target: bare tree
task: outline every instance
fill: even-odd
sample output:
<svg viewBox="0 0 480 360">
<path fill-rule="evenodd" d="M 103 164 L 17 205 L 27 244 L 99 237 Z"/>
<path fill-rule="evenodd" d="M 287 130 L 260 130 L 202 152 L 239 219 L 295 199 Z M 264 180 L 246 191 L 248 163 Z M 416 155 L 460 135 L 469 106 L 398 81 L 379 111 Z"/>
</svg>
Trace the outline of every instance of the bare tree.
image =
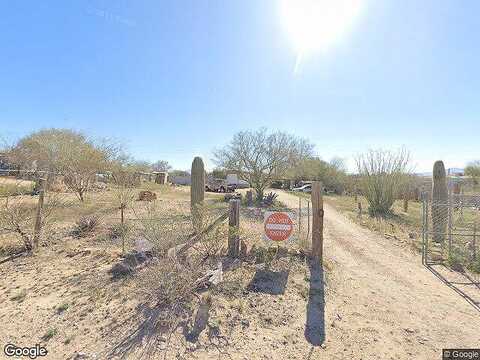
<svg viewBox="0 0 480 360">
<path fill-rule="evenodd" d="M 371 150 L 356 157 L 357 168 L 361 178 L 361 183 L 362 192 L 369 203 L 369 211 L 372 216 L 384 216 L 389 214 L 394 203 L 396 196 L 405 182 L 405 177 L 409 172 L 410 155 L 406 149 L 403 148 L 396 152 L 387 151 L 379 149 L 377 150 Z"/>
<path fill-rule="evenodd" d="M 151 165 L 152 170 L 155 171 L 164 172 L 168 171 L 173 168 L 172 167 L 167 161 L 163 160 L 159 160 L 157 161 Z"/>
<path fill-rule="evenodd" d="M 22 196 L 17 196 L 22 190 L 24 186 L 22 180 L 16 180 L 14 184 L 7 184 L 11 186 L 6 186 L 5 182 L 12 179 L 5 179 L 0 182 L 0 188 L 2 188 L 2 192 L 0 195 L 0 233 L 12 233 L 17 235 L 22 241 L 24 250 L 30 251 L 33 249 L 35 232 L 34 229 L 34 224 L 37 216 L 36 211 L 37 204 Z M 45 233 L 45 225 L 51 225 L 49 221 L 55 210 L 64 204 L 59 194 L 52 193 L 46 196 L 42 211 L 41 222 L 40 227 L 44 229 L 43 233 Z"/>
<path fill-rule="evenodd" d="M 269 132 L 266 128 L 262 128 L 256 131 L 243 131 L 235 134 L 231 142 L 227 145 L 214 153 L 214 160 L 219 167 L 234 171 L 244 180 L 248 181 L 255 190 L 258 202 L 263 199 L 264 190 L 268 187 L 275 178 L 280 178 L 285 175 L 288 169 L 294 166 L 305 158 L 312 155 L 313 149 L 313 145 L 306 140 L 283 132 Z"/>
</svg>

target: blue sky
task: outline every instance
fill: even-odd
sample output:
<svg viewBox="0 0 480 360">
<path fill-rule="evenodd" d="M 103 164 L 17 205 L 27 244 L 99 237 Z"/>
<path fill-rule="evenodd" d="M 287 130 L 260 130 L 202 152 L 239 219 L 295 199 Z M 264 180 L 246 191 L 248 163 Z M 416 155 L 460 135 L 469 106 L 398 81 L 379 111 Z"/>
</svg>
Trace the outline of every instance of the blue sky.
<svg viewBox="0 0 480 360">
<path fill-rule="evenodd" d="M 0 2 L 0 134 L 11 141 L 39 128 L 62 127 L 79 129 L 98 137 L 109 137 L 123 141 L 136 158 L 148 160 L 166 159 L 177 168 L 186 169 L 195 155 L 203 156 L 211 168 L 211 150 L 228 142 L 238 130 L 264 126 L 294 133 L 308 138 L 315 144 L 318 155 L 327 160 L 334 156 L 352 159 L 355 154 L 370 148 L 397 148 L 404 145 L 411 151 L 417 171 L 428 171 L 435 160 L 444 159 L 448 167 L 462 167 L 467 161 L 479 158 L 480 65 L 480 2 L 472 0 L 405 0 L 399 1 L 369 0 L 350 32 L 327 51 L 305 55 L 297 73 L 293 71 L 297 55 L 285 29 L 279 10 L 279 1 L 263 0 L 80 1 L 5 1 Z"/>
</svg>

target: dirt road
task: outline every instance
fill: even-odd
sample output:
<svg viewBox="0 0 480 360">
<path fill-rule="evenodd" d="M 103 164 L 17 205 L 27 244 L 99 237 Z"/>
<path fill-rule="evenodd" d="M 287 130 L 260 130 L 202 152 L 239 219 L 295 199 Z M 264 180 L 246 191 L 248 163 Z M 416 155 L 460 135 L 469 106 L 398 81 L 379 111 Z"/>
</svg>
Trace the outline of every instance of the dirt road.
<svg viewBox="0 0 480 360">
<path fill-rule="evenodd" d="M 315 352 L 314 358 L 337 359 L 349 358 L 356 359 L 441 359 L 441 348 L 478 348 L 480 344 L 480 313 L 457 294 L 440 281 L 421 264 L 421 256 L 398 246 L 391 241 L 353 223 L 326 203 L 325 208 L 325 237 L 324 252 L 327 262 L 333 263 L 333 270 L 327 274 L 328 288 L 332 291 L 327 291 L 325 314 L 325 325 L 326 335 L 325 348 Z M 298 198 L 285 192 L 279 192 L 279 200 L 294 208 L 298 203 Z"/>
</svg>

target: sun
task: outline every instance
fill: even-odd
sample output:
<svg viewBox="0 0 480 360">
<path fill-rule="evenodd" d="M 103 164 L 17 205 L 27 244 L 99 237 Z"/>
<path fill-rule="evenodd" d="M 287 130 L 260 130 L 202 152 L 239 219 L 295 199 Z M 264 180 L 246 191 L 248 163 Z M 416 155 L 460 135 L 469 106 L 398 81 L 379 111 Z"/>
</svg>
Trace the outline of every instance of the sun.
<svg viewBox="0 0 480 360">
<path fill-rule="evenodd" d="M 347 34 L 359 16 L 363 8 L 365 0 L 281 0 L 281 13 L 282 21 L 298 56 L 317 51 L 326 51 L 346 34 Z"/>
</svg>

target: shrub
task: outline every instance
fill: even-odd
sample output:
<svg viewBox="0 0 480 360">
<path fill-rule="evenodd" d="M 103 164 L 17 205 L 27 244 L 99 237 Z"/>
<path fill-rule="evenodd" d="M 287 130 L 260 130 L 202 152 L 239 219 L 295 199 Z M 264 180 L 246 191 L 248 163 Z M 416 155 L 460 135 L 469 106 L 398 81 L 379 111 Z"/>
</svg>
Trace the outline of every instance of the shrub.
<svg viewBox="0 0 480 360">
<path fill-rule="evenodd" d="M 391 213 L 391 209 L 395 200 L 396 194 L 400 187 L 407 172 L 410 158 L 409 154 L 404 148 L 396 153 L 382 150 L 371 150 L 364 154 L 358 156 L 356 160 L 358 171 L 361 177 L 360 185 L 363 193 L 369 204 L 369 213 L 373 216 L 385 216 Z"/>
<path fill-rule="evenodd" d="M 112 225 L 111 225 L 109 229 L 108 235 L 110 239 L 115 240 L 123 237 L 127 235 L 130 229 L 129 225 L 126 223 L 122 224 L 120 223 L 116 223 Z"/>
<path fill-rule="evenodd" d="M 273 205 L 275 201 L 278 196 L 279 195 L 273 192 L 271 192 L 267 194 L 263 197 L 262 203 L 266 206 L 270 206 Z"/>
<path fill-rule="evenodd" d="M 472 262 L 469 267 L 470 270 L 476 273 L 479 273 L 480 275 L 480 257 L 476 257 L 478 258 Z"/>
<path fill-rule="evenodd" d="M 464 270 L 463 264 L 465 259 L 464 254 L 463 254 L 457 249 L 452 249 L 452 251 L 448 254 L 447 263 L 452 269 L 456 271 L 463 272 Z"/>
<path fill-rule="evenodd" d="M 76 237 L 83 237 L 87 236 L 91 234 L 98 228 L 100 224 L 100 220 L 98 216 L 94 215 L 89 215 L 91 216 L 83 216 L 77 221 L 73 230 L 72 231 L 72 235 Z"/>
</svg>

